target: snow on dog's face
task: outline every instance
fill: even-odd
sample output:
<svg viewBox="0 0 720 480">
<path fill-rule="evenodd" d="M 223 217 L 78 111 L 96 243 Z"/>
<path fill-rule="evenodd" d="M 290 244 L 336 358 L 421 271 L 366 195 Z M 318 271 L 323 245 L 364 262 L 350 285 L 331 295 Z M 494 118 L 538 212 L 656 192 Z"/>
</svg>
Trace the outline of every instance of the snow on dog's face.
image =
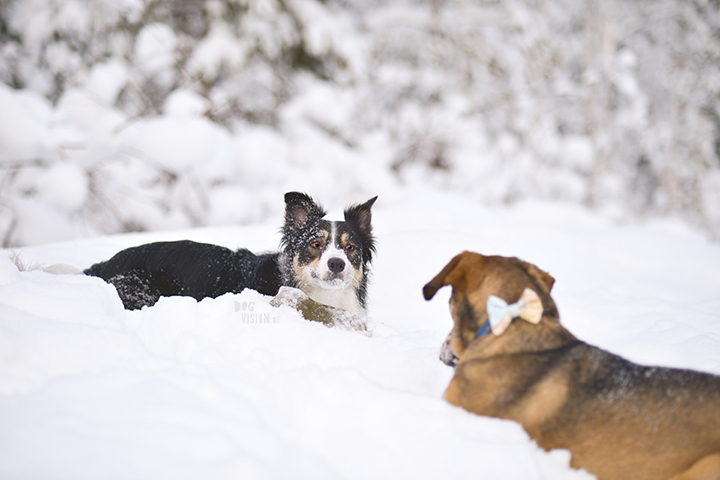
<svg viewBox="0 0 720 480">
<path fill-rule="evenodd" d="M 349 207 L 345 212 L 345 221 L 330 221 L 322 219 L 327 213 L 307 195 L 296 192 L 291 192 L 285 195 L 286 207 L 286 216 L 283 231 L 283 269 L 287 282 L 299 288 L 316 301 L 360 314 L 364 312 L 367 281 L 367 268 L 375 248 L 372 234 L 370 209 L 377 197 L 370 200 L 363 204 Z"/>
<path fill-rule="evenodd" d="M 293 267 L 298 278 L 303 278 L 307 284 L 320 288 L 332 289 L 343 289 L 353 284 L 358 285 L 361 280 L 363 268 L 360 252 L 361 248 L 359 238 L 344 222 L 332 222 L 324 220 L 318 223 L 317 234 L 293 259 Z"/>
</svg>

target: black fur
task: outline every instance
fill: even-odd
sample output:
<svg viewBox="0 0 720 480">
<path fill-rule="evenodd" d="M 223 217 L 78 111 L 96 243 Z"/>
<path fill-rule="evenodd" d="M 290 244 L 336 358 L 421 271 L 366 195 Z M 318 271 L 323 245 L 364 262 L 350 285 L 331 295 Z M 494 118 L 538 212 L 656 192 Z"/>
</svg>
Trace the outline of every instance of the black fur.
<svg viewBox="0 0 720 480">
<path fill-rule="evenodd" d="M 126 249 L 106 261 L 98 263 L 85 270 L 85 274 L 99 277 L 114 285 L 126 309 L 137 309 L 155 304 L 160 297 L 177 295 L 190 296 L 198 300 L 208 297 L 217 297 L 226 293 L 238 293 L 248 287 L 266 295 L 276 295 L 281 285 L 298 286 L 292 266 L 294 258 L 317 238 L 321 228 L 325 211 L 307 195 L 299 192 L 290 192 L 285 195 L 286 211 L 280 252 L 268 253 L 257 255 L 245 249 L 234 251 L 221 246 L 188 241 L 162 242 L 152 243 Z M 375 249 L 370 222 L 370 209 L 377 196 L 364 204 L 349 207 L 345 212 L 347 228 L 354 235 L 363 268 L 363 279 L 356 292 L 359 303 L 364 309 L 367 286 L 367 268 Z M 339 227 L 344 222 L 335 222 Z"/>
<path fill-rule="evenodd" d="M 248 287 L 266 295 L 276 295 L 280 286 L 280 272 L 278 264 L 278 253 L 256 255 L 245 249 L 234 251 L 220 246 L 183 240 L 184 241 L 151 243 L 123 250 L 107 261 L 96 264 L 87 269 L 84 273 L 102 278 L 116 287 L 126 309 L 138 309 L 146 305 L 154 305 L 161 296 L 191 296 L 198 300 L 207 297 L 216 297 L 229 292 L 238 293 Z"/>
</svg>

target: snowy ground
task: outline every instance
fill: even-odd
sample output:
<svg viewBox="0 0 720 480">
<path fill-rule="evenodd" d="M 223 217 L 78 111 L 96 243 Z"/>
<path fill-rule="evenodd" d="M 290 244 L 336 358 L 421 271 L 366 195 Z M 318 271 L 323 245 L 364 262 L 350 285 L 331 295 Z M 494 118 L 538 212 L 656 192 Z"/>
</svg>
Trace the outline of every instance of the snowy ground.
<svg viewBox="0 0 720 480">
<path fill-rule="evenodd" d="M 510 208 L 484 208 L 458 195 L 407 190 L 396 193 L 383 191 L 375 209 L 374 223 L 379 245 L 370 297 L 373 336 L 310 323 L 288 308 L 269 307 L 269 298 L 250 291 L 197 302 L 188 298 L 166 298 L 143 311 L 125 312 L 113 289 L 96 278 L 17 271 L 12 263 L 0 257 L 0 477 L 7 479 L 225 479 L 305 478 L 320 479 L 432 479 L 464 476 L 511 479 L 590 479 L 588 473 L 570 470 L 568 452 L 543 453 L 516 423 L 472 415 L 441 400 L 453 371 L 437 359 L 439 347 L 451 326 L 445 290 L 429 303 L 422 300 L 421 289 L 453 255 L 468 248 L 482 253 L 518 256 L 550 272 L 557 279 L 554 294 L 564 324 L 581 339 L 641 363 L 692 368 L 720 374 L 720 248 L 677 222 L 666 220 L 637 225 L 621 225 L 608 218 L 567 205 L 525 204 Z M 263 225 L 115 236 L 21 249 L 25 262 L 44 264 L 63 262 L 83 268 L 129 246 L 153 240 L 186 238 L 260 250 L 275 249 L 281 217 Z M 243 323 L 249 308 L 270 323 Z"/>
</svg>

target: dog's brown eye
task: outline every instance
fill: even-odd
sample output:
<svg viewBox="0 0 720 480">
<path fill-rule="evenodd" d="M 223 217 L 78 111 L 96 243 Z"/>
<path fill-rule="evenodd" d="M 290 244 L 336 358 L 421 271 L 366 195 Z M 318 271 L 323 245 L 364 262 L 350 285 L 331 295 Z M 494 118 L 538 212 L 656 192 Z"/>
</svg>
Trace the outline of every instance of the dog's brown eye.
<svg viewBox="0 0 720 480">
<path fill-rule="evenodd" d="M 321 248 L 322 245 L 321 242 L 316 240 L 317 241 L 312 242 L 311 247 L 315 249 L 317 249 Z"/>
<path fill-rule="evenodd" d="M 353 245 L 351 244 L 346 246 L 346 250 L 347 252 L 351 252 L 355 250 L 356 247 Z"/>
</svg>

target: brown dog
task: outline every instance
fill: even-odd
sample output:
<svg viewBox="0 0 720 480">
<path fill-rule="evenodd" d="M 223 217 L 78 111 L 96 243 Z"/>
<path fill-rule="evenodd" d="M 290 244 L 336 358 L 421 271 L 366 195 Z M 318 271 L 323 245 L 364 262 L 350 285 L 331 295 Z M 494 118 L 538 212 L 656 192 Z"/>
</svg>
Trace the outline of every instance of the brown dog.
<svg viewBox="0 0 720 480">
<path fill-rule="evenodd" d="M 476 414 L 515 420 L 546 450 L 559 448 L 571 450 L 573 468 L 584 468 L 601 479 L 720 479 L 720 377 L 694 371 L 641 366 L 580 341 L 560 324 L 556 305 L 549 294 L 554 282 L 551 276 L 535 266 L 518 259 L 462 252 L 422 289 L 427 301 L 443 286 L 452 285 L 450 304 L 454 324 L 450 344 L 459 360 L 452 380 L 445 393 L 447 401 Z M 509 303 L 515 302 L 530 290 L 538 295 L 543 315 L 537 324 L 517 318 L 499 336 L 489 330 L 488 299 L 494 295 Z M 523 302 L 518 302 L 512 315 L 522 312 Z"/>
</svg>

